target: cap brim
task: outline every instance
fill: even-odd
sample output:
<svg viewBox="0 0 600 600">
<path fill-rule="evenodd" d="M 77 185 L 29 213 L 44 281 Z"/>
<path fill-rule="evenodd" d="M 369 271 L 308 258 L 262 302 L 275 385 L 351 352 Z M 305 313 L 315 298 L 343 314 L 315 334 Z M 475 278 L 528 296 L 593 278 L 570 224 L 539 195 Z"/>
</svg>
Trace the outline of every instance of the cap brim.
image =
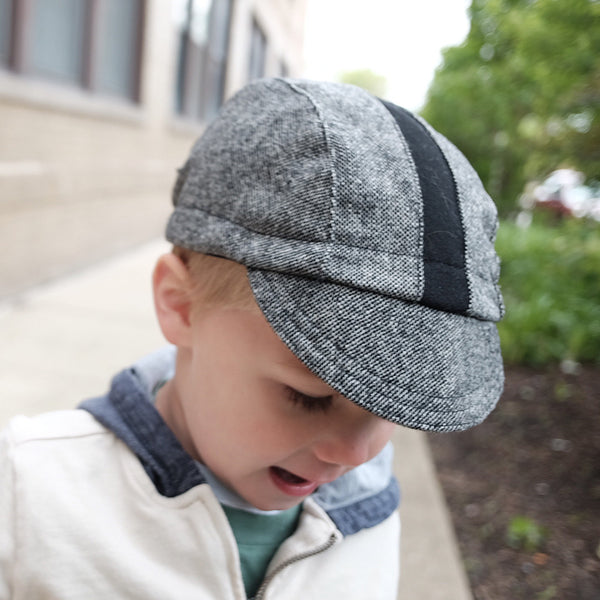
<svg viewBox="0 0 600 600">
<path fill-rule="evenodd" d="M 503 389 L 503 368 L 498 335 L 495 323 L 449 313 L 390 297 L 340 285 L 274 272 L 248 269 L 248 275 L 254 295 L 264 315 L 280 338 L 307 367 L 342 395 L 371 412 L 390 421 L 412 428 L 431 431 L 450 431 L 463 430 L 478 424 L 492 411 Z"/>
</svg>

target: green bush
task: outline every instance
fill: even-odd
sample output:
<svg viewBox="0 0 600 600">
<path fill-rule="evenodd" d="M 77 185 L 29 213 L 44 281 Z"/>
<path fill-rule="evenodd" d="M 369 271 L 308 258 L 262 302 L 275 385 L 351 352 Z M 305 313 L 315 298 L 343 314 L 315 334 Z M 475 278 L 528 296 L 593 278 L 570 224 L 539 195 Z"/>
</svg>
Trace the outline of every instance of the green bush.
<svg viewBox="0 0 600 600">
<path fill-rule="evenodd" d="M 506 317 L 498 326 L 506 363 L 540 366 L 565 360 L 581 362 L 600 362 L 600 225 L 588 220 L 567 219 L 554 225 L 535 221 L 528 229 L 521 229 L 512 223 L 504 222 L 499 229 L 496 247 L 502 261 L 501 284 L 506 306 Z"/>
<path fill-rule="evenodd" d="M 512 548 L 525 550 L 527 552 L 535 552 L 540 550 L 546 539 L 548 533 L 545 527 L 542 527 L 533 520 L 525 516 L 515 516 L 508 524 L 506 532 L 506 541 Z"/>
</svg>

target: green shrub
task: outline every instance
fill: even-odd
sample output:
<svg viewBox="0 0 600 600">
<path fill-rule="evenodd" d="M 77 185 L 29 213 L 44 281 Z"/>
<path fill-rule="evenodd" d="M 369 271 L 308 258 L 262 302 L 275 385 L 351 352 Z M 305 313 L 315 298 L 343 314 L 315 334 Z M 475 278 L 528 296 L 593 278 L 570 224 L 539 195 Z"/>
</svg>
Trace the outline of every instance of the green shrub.
<svg viewBox="0 0 600 600">
<path fill-rule="evenodd" d="M 527 552 L 535 552 L 540 550 L 547 537 L 547 530 L 528 517 L 522 516 L 515 516 L 508 524 L 506 532 L 506 541 L 512 548 L 525 550 Z"/>
<path fill-rule="evenodd" d="M 502 261 L 501 284 L 507 311 L 504 321 L 500 323 L 499 330 L 504 356 L 507 363 L 539 366 L 568 359 L 579 362 L 600 362 L 600 225 L 587 220 L 568 219 L 563 222 L 551 225 L 534 222 L 528 229 L 522 229 L 511 223 L 505 222 L 500 225 L 496 246 Z"/>
</svg>

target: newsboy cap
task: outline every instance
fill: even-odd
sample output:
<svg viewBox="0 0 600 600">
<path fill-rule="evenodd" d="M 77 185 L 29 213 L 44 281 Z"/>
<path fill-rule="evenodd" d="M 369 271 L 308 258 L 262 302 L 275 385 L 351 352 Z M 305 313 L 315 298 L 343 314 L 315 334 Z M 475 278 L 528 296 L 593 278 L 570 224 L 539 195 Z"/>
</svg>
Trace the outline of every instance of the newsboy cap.
<svg viewBox="0 0 600 600">
<path fill-rule="evenodd" d="M 228 101 L 194 147 L 174 186 L 174 210 L 167 226 L 168 241 L 195 251 L 230 259 L 246 265 L 250 284 L 259 307 L 278 336 L 306 366 L 341 394 L 370 412 L 401 425 L 424 430 L 445 431 L 465 429 L 482 421 L 494 407 L 503 388 L 503 369 L 496 324 L 504 312 L 498 281 L 500 264 L 494 249 L 498 212 L 472 167 L 458 149 L 417 115 L 352 85 L 284 79 L 264 79 L 249 84 Z"/>
</svg>

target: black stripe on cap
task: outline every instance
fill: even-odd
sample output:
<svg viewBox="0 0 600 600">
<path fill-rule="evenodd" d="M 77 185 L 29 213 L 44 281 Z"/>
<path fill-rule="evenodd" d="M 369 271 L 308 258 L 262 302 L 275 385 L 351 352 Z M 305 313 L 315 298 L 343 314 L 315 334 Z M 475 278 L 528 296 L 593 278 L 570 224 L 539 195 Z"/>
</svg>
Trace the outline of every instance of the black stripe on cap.
<svg viewBox="0 0 600 600">
<path fill-rule="evenodd" d="M 423 239 L 424 271 L 424 291 L 421 303 L 437 309 L 461 314 L 465 314 L 469 304 L 469 291 L 465 269 L 465 249 L 464 234 L 458 202 L 458 197 L 455 180 L 444 155 L 427 129 L 408 111 L 392 103 L 380 100 L 395 119 L 407 143 L 417 170 L 423 201 L 424 235 Z"/>
</svg>

